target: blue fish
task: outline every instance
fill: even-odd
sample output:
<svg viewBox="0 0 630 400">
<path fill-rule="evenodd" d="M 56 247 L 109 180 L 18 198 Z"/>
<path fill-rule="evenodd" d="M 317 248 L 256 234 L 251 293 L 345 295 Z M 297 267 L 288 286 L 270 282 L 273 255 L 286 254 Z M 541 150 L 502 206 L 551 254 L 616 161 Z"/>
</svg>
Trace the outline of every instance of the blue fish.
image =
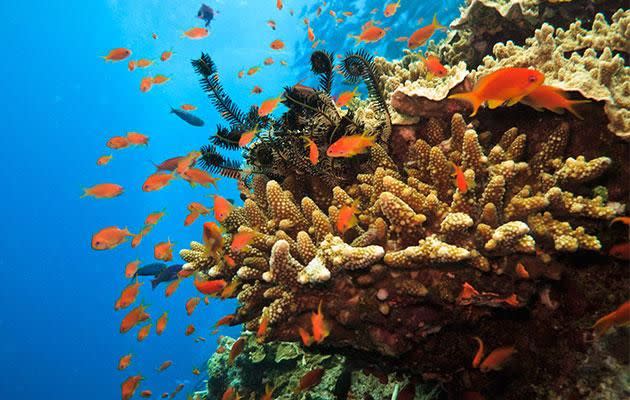
<svg viewBox="0 0 630 400">
<path fill-rule="evenodd" d="M 155 279 L 151 280 L 152 289 L 155 289 L 160 283 L 165 282 L 169 282 L 177 279 L 179 271 L 181 271 L 183 264 L 176 264 L 167 267 L 163 269 L 160 273 L 156 275 Z"/>
<path fill-rule="evenodd" d="M 171 113 L 173 113 L 183 120 L 189 124 L 193 126 L 200 127 L 204 125 L 204 121 L 203 120 L 188 112 L 171 107 Z"/>
<path fill-rule="evenodd" d="M 162 263 L 153 263 L 144 266 L 138 269 L 134 275 L 134 279 L 137 276 L 156 276 L 164 270 L 167 266 L 166 264 Z"/>
<path fill-rule="evenodd" d="M 197 17 L 206 21 L 205 26 L 206 27 L 208 27 L 210 23 L 213 19 L 216 12 L 218 15 L 218 11 L 215 12 L 212 8 L 202 3 L 202 5 L 199 10 L 197 16 Z"/>
</svg>

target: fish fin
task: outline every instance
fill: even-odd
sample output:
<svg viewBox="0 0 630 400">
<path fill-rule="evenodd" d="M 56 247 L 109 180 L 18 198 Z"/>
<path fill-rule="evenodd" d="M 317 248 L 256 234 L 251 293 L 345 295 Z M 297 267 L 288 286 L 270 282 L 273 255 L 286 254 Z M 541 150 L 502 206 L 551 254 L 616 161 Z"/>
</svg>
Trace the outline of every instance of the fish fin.
<svg viewBox="0 0 630 400">
<path fill-rule="evenodd" d="M 588 100 L 576 100 L 572 101 L 569 101 L 569 106 L 568 104 L 567 110 L 576 117 L 581 120 L 583 120 L 583 118 L 575 109 L 573 105 L 590 103 L 590 101 Z"/>
<path fill-rule="evenodd" d="M 429 72 L 427 72 L 426 79 L 428 80 L 432 80 L 434 77 L 433 73 Z"/>
<path fill-rule="evenodd" d="M 88 188 L 83 188 L 82 190 L 85 192 L 79 197 L 82 198 L 89 196 L 88 192 Z"/>
<path fill-rule="evenodd" d="M 499 107 L 504 104 L 504 101 L 495 99 L 491 99 L 487 101 L 487 104 L 490 109 L 494 109 Z"/>
<path fill-rule="evenodd" d="M 515 97 L 510 99 L 506 102 L 506 106 L 508 107 L 512 106 L 516 104 L 522 100 L 524 96 L 519 96 L 521 97 Z"/>
<path fill-rule="evenodd" d="M 432 22 L 432 24 L 436 30 L 437 29 L 446 30 L 447 28 L 439 23 L 437 19 L 437 13 L 435 13 Z"/>
<path fill-rule="evenodd" d="M 354 46 L 356 47 L 357 46 L 361 43 L 361 40 L 359 35 L 353 35 L 349 34 L 348 37 L 356 39 L 354 40 L 356 41 Z"/>
<path fill-rule="evenodd" d="M 464 93 L 459 93 L 448 96 L 449 99 L 463 100 L 471 104 L 473 108 L 473 113 L 469 116 L 475 116 L 482 102 L 478 95 L 474 92 L 466 92 Z"/>
</svg>

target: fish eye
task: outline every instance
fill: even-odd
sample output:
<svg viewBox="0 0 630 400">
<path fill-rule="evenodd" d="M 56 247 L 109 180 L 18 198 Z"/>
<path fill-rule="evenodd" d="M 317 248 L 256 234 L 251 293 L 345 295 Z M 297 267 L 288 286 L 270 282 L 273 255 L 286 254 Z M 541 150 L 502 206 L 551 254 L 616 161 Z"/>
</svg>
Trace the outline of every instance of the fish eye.
<svg viewBox="0 0 630 400">
<path fill-rule="evenodd" d="M 531 75 L 528 77 L 528 81 L 531 82 L 535 82 L 537 81 L 537 77 L 535 75 Z"/>
</svg>

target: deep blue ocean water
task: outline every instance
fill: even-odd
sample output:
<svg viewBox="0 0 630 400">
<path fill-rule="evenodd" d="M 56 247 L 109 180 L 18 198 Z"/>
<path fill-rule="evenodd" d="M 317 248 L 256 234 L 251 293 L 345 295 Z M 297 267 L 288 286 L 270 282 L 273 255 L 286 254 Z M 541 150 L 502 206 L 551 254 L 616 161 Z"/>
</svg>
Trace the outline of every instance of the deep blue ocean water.
<svg viewBox="0 0 630 400">
<path fill-rule="evenodd" d="M 216 336 L 210 336 L 210 327 L 220 317 L 233 311 L 235 302 L 213 300 L 209 306 L 201 304 L 191 318 L 186 315 L 183 302 L 197 293 L 188 279 L 171 298 L 164 298 L 164 285 L 152 292 L 148 282 L 142 287 L 140 299 L 150 305 L 149 312 L 155 320 L 164 310 L 171 316 L 165 333 L 160 338 L 152 333 L 146 341 L 138 344 L 134 333 L 118 334 L 123 311 L 115 312 L 112 305 L 127 281 L 122 274 L 126 263 L 137 258 L 152 263 L 153 244 L 169 239 L 175 243 L 176 252 L 201 236 L 202 218 L 190 227 L 183 226 L 187 203 L 195 200 L 211 206 L 207 193 L 216 193 L 215 189 L 192 188 L 180 179 L 159 192 L 143 193 L 140 185 L 154 169 L 151 163 L 194 150 L 206 143 L 220 119 L 201 90 L 188 61 L 206 50 L 217 64 L 224 87 L 244 110 L 266 98 L 279 96 L 282 87 L 310 77 L 308 63 L 311 48 L 302 19 L 308 15 L 316 35 L 327 43 L 317 48 L 343 53 L 355 47 L 348 33 L 358 34 L 361 25 L 373 17 L 392 29 L 380 43 L 364 46 L 367 50 L 392 58 L 401 57 L 404 45 L 393 40 L 417 29 L 419 17 L 429 23 L 435 11 L 445 26 L 456 16 L 458 1 L 434 1 L 402 0 L 398 14 L 389 20 L 381 16 L 385 1 L 330 1 L 317 20 L 313 13 L 324 2 L 287 0 L 282 11 L 275 9 L 276 0 L 207 1 L 220 12 L 211 25 L 211 36 L 198 42 L 179 38 L 184 30 L 201 24 L 195 16 L 201 3 L 197 0 L 94 0 L 88 1 L 0 2 L 2 49 L 0 86 L 3 98 L 0 154 L 4 164 L 2 175 L 0 263 L 3 278 L 0 293 L 0 399 L 120 399 L 120 382 L 129 375 L 139 373 L 147 377 L 142 386 L 158 394 L 173 390 L 179 382 L 187 384 L 181 398 L 203 377 L 204 362 L 216 347 Z M 127 244 L 110 251 L 95 252 L 89 247 L 92 234 L 105 226 L 116 225 L 138 231 L 148 213 L 165 208 L 168 214 L 135 250 Z M 116 46 L 132 48 L 134 60 L 141 57 L 156 59 L 163 50 L 174 49 L 173 59 L 144 71 L 129 72 L 125 63 L 105 63 L 100 57 Z M 109 137 L 136 130 L 152 137 L 148 147 L 112 151 L 104 146 Z M 79 199 L 82 187 L 111 181 L 125 186 L 125 194 L 113 200 Z M 200 107 L 196 113 L 207 122 L 204 128 L 193 128 L 169 113 L 169 105 L 176 106 L 188 102 Z M 173 80 L 144 94 L 138 90 L 141 76 L 157 73 L 167 74 Z M 261 64 L 270 55 L 277 61 L 251 78 L 237 79 L 237 71 Z M 222 179 L 218 191 L 226 198 L 239 198 L 233 181 Z M 135 355 L 130 369 L 122 372 L 115 370 L 119 357 L 129 352 Z M 354 11 L 354 16 L 338 26 L 328 12 Z M 197 343 L 183 331 L 190 322 L 208 342 Z M 278 37 L 288 45 L 281 53 L 269 50 L 269 43 Z M 96 167 L 95 160 L 104 154 L 115 154 L 109 166 Z M 154 370 L 168 358 L 175 364 L 160 375 Z M 249 95 L 254 84 L 265 89 L 262 95 Z M 237 335 L 239 328 L 220 329 L 220 334 Z M 278 29 L 272 32 L 265 21 L 275 19 Z M 350 90 L 338 81 L 333 93 Z M 202 368 L 201 377 L 190 374 L 194 366 Z M 375 6 L 380 11 L 374 16 L 368 14 Z M 286 59 L 288 67 L 277 64 Z"/>
</svg>

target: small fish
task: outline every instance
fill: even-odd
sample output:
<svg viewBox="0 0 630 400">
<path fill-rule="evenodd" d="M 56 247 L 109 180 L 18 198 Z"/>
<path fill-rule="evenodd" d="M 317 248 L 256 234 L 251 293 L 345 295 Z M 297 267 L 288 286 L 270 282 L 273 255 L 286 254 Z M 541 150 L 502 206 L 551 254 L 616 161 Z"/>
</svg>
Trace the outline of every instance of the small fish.
<svg viewBox="0 0 630 400">
<path fill-rule="evenodd" d="M 105 61 L 114 62 L 122 61 L 128 57 L 132 54 L 131 50 L 130 50 L 126 48 L 113 48 L 106 56 L 102 56 L 102 57 Z"/>
<path fill-rule="evenodd" d="M 126 137 L 120 136 L 114 136 L 107 141 L 106 146 L 113 149 L 117 150 L 119 149 L 123 149 L 129 146 L 130 145 L 129 141 Z"/>
<path fill-rule="evenodd" d="M 273 20 L 269 20 L 268 19 L 267 24 L 271 29 L 275 31 L 276 29 L 276 22 Z"/>
<path fill-rule="evenodd" d="M 120 333 L 125 333 L 132 329 L 136 325 L 149 319 L 150 315 L 146 311 L 146 306 L 141 304 L 128 312 L 125 316 L 121 322 L 120 329 Z"/>
<path fill-rule="evenodd" d="M 246 231 L 244 232 L 239 232 L 233 235 L 232 240 L 230 247 L 231 251 L 235 253 L 238 253 L 244 248 L 250 244 L 255 236 L 255 232 L 250 232 Z"/>
<path fill-rule="evenodd" d="M 318 163 L 319 159 L 319 149 L 313 140 L 305 136 L 304 138 L 306 142 L 306 146 L 309 150 L 309 159 L 312 165 L 316 165 Z"/>
<path fill-rule="evenodd" d="M 142 267 L 137 270 L 133 277 L 140 276 L 155 276 L 157 275 L 163 270 L 167 267 L 166 264 L 162 263 L 152 263 Z"/>
<path fill-rule="evenodd" d="M 200 215 L 198 212 L 190 212 L 185 218 L 184 222 L 184 226 L 189 226 L 192 224 L 197 220 Z"/>
<path fill-rule="evenodd" d="M 197 151 L 192 151 L 182 158 L 177 162 L 175 170 L 178 174 L 183 175 L 187 170 L 195 165 L 197 160 L 201 155 L 201 153 Z"/>
<path fill-rule="evenodd" d="M 135 283 L 131 284 L 124 288 L 121 293 L 118 299 L 116 300 L 114 309 L 118 310 L 126 308 L 135 302 L 139 293 L 139 289 L 142 284 L 140 281 Z"/>
<path fill-rule="evenodd" d="M 252 88 L 251 94 L 258 94 L 262 93 L 263 89 L 260 86 L 256 85 Z"/>
<path fill-rule="evenodd" d="M 127 241 L 129 236 L 134 236 L 127 228 L 121 229 L 115 226 L 111 226 L 102 229 L 93 235 L 91 242 L 92 249 L 97 250 L 110 250 Z"/>
<path fill-rule="evenodd" d="M 336 18 L 336 12 L 333 10 L 329 10 L 329 15 L 330 15 L 334 18 Z"/>
<path fill-rule="evenodd" d="M 298 327 L 298 332 L 302 341 L 304 345 L 308 347 L 312 345 L 314 341 L 313 337 L 304 329 L 302 327 Z"/>
<path fill-rule="evenodd" d="M 479 108 L 483 103 L 487 103 L 491 110 L 505 104 L 509 106 L 516 104 L 538 87 L 544 82 L 545 76 L 540 72 L 535 70 L 524 68 L 502 68 L 479 79 L 471 92 L 459 93 L 451 95 L 448 98 L 463 100 L 471 104 L 473 108 L 472 116 L 476 115 Z"/>
<path fill-rule="evenodd" d="M 518 277 L 522 279 L 529 279 L 530 276 L 527 270 L 523 264 L 519 262 L 517 264 L 515 268 L 515 271 Z"/>
<path fill-rule="evenodd" d="M 272 113 L 277 107 L 281 101 L 283 96 L 279 96 L 281 97 L 272 98 L 265 100 L 261 105 L 258 110 L 258 115 L 262 117 L 266 116 Z"/>
<path fill-rule="evenodd" d="M 215 219 L 219 222 L 223 222 L 230 214 L 234 206 L 227 200 L 223 197 L 219 195 L 214 195 L 214 203 L 213 207 Z"/>
<path fill-rule="evenodd" d="M 596 337 L 600 337 L 607 333 L 611 328 L 621 326 L 626 326 L 630 324 L 630 301 L 627 301 L 624 303 L 614 311 L 608 314 L 597 320 L 593 326 L 593 329 Z"/>
<path fill-rule="evenodd" d="M 160 60 L 163 62 L 167 61 L 172 57 L 173 53 L 171 50 L 166 50 L 168 51 L 163 51 L 160 56 Z"/>
<path fill-rule="evenodd" d="M 251 76 L 255 74 L 261 70 L 261 67 L 259 66 L 253 66 L 248 69 L 247 74 L 249 76 Z"/>
<path fill-rule="evenodd" d="M 308 372 L 301 378 L 297 387 L 293 390 L 295 394 L 303 392 L 313 387 L 318 385 L 320 383 L 325 372 L 325 369 L 321 368 L 317 368 Z"/>
<path fill-rule="evenodd" d="M 622 217 L 617 217 L 612 220 L 611 221 L 609 225 L 612 225 L 618 222 L 620 222 L 626 225 L 630 225 L 630 216 L 620 216 Z"/>
<path fill-rule="evenodd" d="M 261 319 L 256 335 L 258 338 L 262 338 L 265 334 L 268 326 L 269 320 L 268 316 L 264 315 Z"/>
<path fill-rule="evenodd" d="M 243 70 L 239 70 L 241 71 L 238 71 L 237 75 L 239 79 L 243 78 L 243 77 L 245 73 L 245 71 Z"/>
<path fill-rule="evenodd" d="M 155 211 L 150 213 L 145 219 L 144 224 L 147 225 L 155 225 L 163 218 L 165 214 L 164 210 L 160 211 Z"/>
<path fill-rule="evenodd" d="M 140 91 L 144 93 L 150 91 L 153 85 L 153 78 L 149 76 L 145 77 L 143 77 L 140 82 Z"/>
<path fill-rule="evenodd" d="M 313 334 L 313 338 L 315 342 L 319 343 L 323 342 L 324 339 L 330 335 L 330 329 L 328 324 L 325 319 L 322 309 L 323 301 L 320 301 L 317 312 L 312 313 L 311 317 L 311 321 Z"/>
<path fill-rule="evenodd" d="M 481 363 L 482 360 L 484 355 L 484 344 L 481 338 L 477 337 L 473 337 L 473 339 L 477 341 L 478 345 L 478 349 L 472 361 L 472 367 L 474 368 L 478 368 Z"/>
<path fill-rule="evenodd" d="M 130 60 L 127 65 L 129 71 L 131 72 L 135 70 L 136 66 L 136 65 L 135 61 L 131 60 Z"/>
<path fill-rule="evenodd" d="M 322 11 L 322 7 L 321 6 L 317 8 L 316 12 L 316 16 L 319 17 L 321 15 Z"/>
<path fill-rule="evenodd" d="M 192 111 L 197 110 L 197 107 L 191 104 L 184 104 L 180 106 L 181 109 L 187 111 Z"/>
<path fill-rule="evenodd" d="M 197 368 L 193 368 L 192 370 L 192 374 L 197 376 L 200 375 L 200 370 Z"/>
<path fill-rule="evenodd" d="M 102 166 L 106 165 L 110 162 L 113 157 L 112 155 L 105 155 L 100 157 L 99 157 L 96 162 L 97 166 Z"/>
<path fill-rule="evenodd" d="M 152 79 L 152 83 L 156 85 L 163 84 L 169 81 L 171 78 L 161 74 L 156 74 Z"/>
<path fill-rule="evenodd" d="M 210 209 L 209 209 L 202 204 L 198 202 L 191 202 L 187 207 L 187 208 L 190 212 L 194 212 L 198 213 L 202 215 L 206 215 L 210 213 Z"/>
<path fill-rule="evenodd" d="M 221 398 L 221 400 L 236 400 L 237 392 L 236 394 L 236 389 L 230 386 L 226 389 Z M 281 0 L 277 0 L 279 1 Z"/>
<path fill-rule="evenodd" d="M 117 197 L 123 193 L 124 189 L 123 187 L 117 184 L 109 183 L 102 183 L 104 184 L 99 184 L 83 189 L 84 193 L 80 196 L 81 198 L 89 196 L 93 197 L 97 199 L 107 199 Z"/>
<path fill-rule="evenodd" d="M 315 39 L 315 35 L 313 30 L 309 23 L 307 26 L 307 36 L 309 40 L 309 41 L 313 42 Z"/>
<path fill-rule="evenodd" d="M 241 337 L 233 343 L 231 348 L 229 354 L 228 364 L 231 366 L 233 365 L 235 358 L 243 352 L 245 345 L 245 338 Z"/>
<path fill-rule="evenodd" d="M 479 368 L 481 372 L 485 372 L 501 370 L 506 362 L 517 352 L 515 348 L 511 346 L 507 346 L 505 347 L 501 347 L 494 350 L 488 355 L 480 365 Z"/>
<path fill-rule="evenodd" d="M 197 40 L 202 39 L 207 37 L 209 33 L 208 29 L 204 28 L 197 27 L 193 27 L 183 33 L 181 37 L 183 38 L 184 37 L 188 38 L 192 40 Z"/>
<path fill-rule="evenodd" d="M 270 48 L 274 50 L 280 50 L 284 48 L 285 46 L 284 42 L 282 40 L 278 39 L 277 39 L 270 43 Z"/>
<path fill-rule="evenodd" d="M 339 107 L 343 107 L 347 105 L 356 95 L 357 93 L 358 87 L 355 87 L 353 91 L 346 91 L 342 93 L 337 97 L 336 104 Z"/>
<path fill-rule="evenodd" d="M 203 170 L 196 168 L 189 168 L 182 173 L 182 178 L 189 182 L 192 187 L 198 184 L 203 187 L 210 187 L 211 185 L 217 188 L 217 181 L 221 178 L 214 178 L 207 172 Z"/>
<path fill-rule="evenodd" d="M 165 312 L 158 318 L 156 325 L 156 333 L 157 335 L 161 335 L 164 331 L 166 327 L 168 320 L 168 314 L 169 313 Z"/>
<path fill-rule="evenodd" d="M 127 354 L 120 357 L 117 369 L 120 370 L 124 370 L 129 367 L 132 358 L 132 354 L 130 353 L 131 354 Z"/>
<path fill-rule="evenodd" d="M 565 92 L 561 89 L 546 85 L 541 85 L 522 99 L 521 103 L 525 104 L 539 111 L 546 109 L 555 113 L 560 113 L 564 110 L 567 110 L 577 118 L 583 121 L 583 117 L 575 110 L 574 106 L 580 104 L 589 103 L 589 100 L 569 100 Z"/>
<path fill-rule="evenodd" d="M 157 369 L 158 372 L 162 372 L 169 368 L 173 363 L 171 360 L 167 360 L 163 362 Z"/>
<path fill-rule="evenodd" d="M 160 171 L 174 171 L 181 160 L 182 161 L 185 157 L 183 156 L 176 156 L 178 157 L 173 157 L 166 160 L 159 164 L 154 164 L 157 170 Z"/>
<path fill-rule="evenodd" d="M 126 136 L 130 144 L 135 145 L 141 145 L 148 146 L 149 141 L 149 137 L 146 135 L 136 132 L 128 132 Z"/>
<path fill-rule="evenodd" d="M 181 110 L 178 110 L 171 107 L 171 111 L 170 112 L 176 115 L 181 119 L 189 124 L 193 126 L 198 127 L 204 126 L 204 121 L 198 117 L 189 112 Z"/>
<path fill-rule="evenodd" d="M 173 251 L 172 244 L 169 239 L 167 242 L 161 242 L 157 243 L 154 247 L 154 255 L 155 259 L 163 261 L 172 261 Z"/>
<path fill-rule="evenodd" d="M 145 192 L 150 192 L 160 190 L 167 186 L 175 177 L 173 173 L 166 173 L 158 172 L 151 175 L 147 178 L 143 184 L 142 189 Z"/>
<path fill-rule="evenodd" d="M 155 40 L 159 39 L 158 38 L 158 35 L 156 33 L 152 33 L 151 37 Z"/>
<path fill-rule="evenodd" d="M 144 378 L 140 375 L 134 375 L 136 376 L 131 376 L 126 379 L 121 385 L 122 400 L 129 400 L 132 398 L 140 383 Z"/>
<path fill-rule="evenodd" d="M 267 57 L 269 58 L 266 58 L 263 62 L 264 65 L 267 66 L 271 65 L 275 62 L 274 61 L 272 57 Z"/>
<path fill-rule="evenodd" d="M 436 30 L 446 30 L 446 27 L 440 25 L 437 19 L 437 14 L 435 14 L 432 23 L 420 28 L 414 32 L 412 34 L 409 38 L 407 44 L 408 48 L 412 50 L 425 44 L 428 40 L 433 35 Z"/>
<path fill-rule="evenodd" d="M 192 315 L 192 314 L 199 303 L 200 303 L 201 299 L 200 297 L 195 297 L 188 299 L 186 303 L 185 304 L 185 308 L 188 316 Z"/>
<path fill-rule="evenodd" d="M 440 78 L 445 76 L 449 73 L 441 63 L 439 58 L 433 55 L 428 55 L 427 58 L 420 56 L 424 64 L 427 69 L 427 79 L 431 79 L 435 76 L 440 77 Z"/>
<path fill-rule="evenodd" d="M 283 8 L 283 1 L 281 0 L 276 0 L 276 6 L 278 10 L 282 10 Z"/>
<path fill-rule="evenodd" d="M 182 269 L 183 264 L 174 264 L 165 268 L 156 275 L 155 279 L 151 280 L 152 289 L 155 289 L 160 283 L 167 282 L 171 282 L 179 279 L 179 273 Z"/>
<path fill-rule="evenodd" d="M 203 3 L 197 14 L 197 17 L 205 21 L 205 27 L 209 27 L 208 26 L 213 19 L 215 15 L 219 11 L 212 10 L 214 9 L 204 4 Z"/>
<path fill-rule="evenodd" d="M 154 63 L 153 60 L 142 58 L 144 59 L 140 59 L 135 62 L 137 68 L 146 68 L 150 66 Z"/>
<path fill-rule="evenodd" d="M 239 139 L 238 143 L 240 147 L 245 147 L 257 136 L 260 131 L 257 126 L 255 128 L 242 133 Z"/>
<path fill-rule="evenodd" d="M 165 297 L 170 297 L 178 288 L 181 282 L 181 279 L 177 279 L 173 281 L 166 287 L 165 292 Z"/>
<path fill-rule="evenodd" d="M 400 36 L 395 39 L 395 42 L 406 42 L 408 39 L 408 37 L 406 36 Z"/>
<path fill-rule="evenodd" d="M 194 285 L 200 293 L 207 295 L 211 295 L 220 292 L 227 285 L 226 281 L 222 279 L 216 280 L 210 280 L 206 281 L 196 280 L 194 281 Z"/>
<path fill-rule="evenodd" d="M 217 328 L 220 326 L 224 325 L 228 325 L 235 317 L 235 315 L 231 314 L 229 314 L 219 319 L 213 326 L 213 328 Z"/>
<path fill-rule="evenodd" d="M 140 342 L 144 341 L 148 336 L 149 335 L 152 324 L 147 324 L 140 329 L 137 334 L 137 341 Z"/>
<path fill-rule="evenodd" d="M 195 270 L 191 269 L 183 269 L 183 268 L 177 273 L 177 277 L 180 278 L 186 278 L 195 274 Z"/>
<path fill-rule="evenodd" d="M 140 396 L 144 398 L 148 398 L 152 397 L 152 391 L 147 389 L 148 390 L 143 390 L 140 394 Z"/>
<path fill-rule="evenodd" d="M 463 286 L 462 284 L 462 289 L 460 293 L 457 298 L 457 303 L 460 304 L 468 304 L 473 297 L 479 295 L 479 292 L 471 285 L 467 282 L 464 282 Z"/>
<path fill-rule="evenodd" d="M 355 47 L 361 43 L 373 43 L 377 42 L 383 38 L 388 30 L 376 26 L 370 21 L 369 25 L 363 29 L 359 35 L 348 35 L 356 40 Z"/>
<path fill-rule="evenodd" d="M 353 16 L 353 12 L 349 11 L 345 11 L 341 13 L 343 14 L 341 15 L 347 16 L 345 17 L 349 17 Z"/>
<path fill-rule="evenodd" d="M 385 17 L 391 17 L 395 15 L 400 5 L 400 0 L 399 0 L 395 3 L 391 3 L 387 4 L 383 13 Z"/>
<path fill-rule="evenodd" d="M 453 175 L 455 178 L 457 188 L 460 193 L 465 194 L 468 190 L 468 184 L 465 176 L 463 172 L 459 166 L 452 162 L 451 163 L 454 170 Z"/>
<path fill-rule="evenodd" d="M 125 271 L 125 277 L 129 279 L 133 278 L 137 274 L 138 268 L 141 262 L 140 260 L 135 260 L 126 264 Z"/>
<path fill-rule="evenodd" d="M 377 136 L 371 136 L 364 134 L 354 134 L 356 135 L 343 136 L 329 146 L 326 153 L 328 157 L 337 158 L 341 157 L 346 158 L 354 157 L 356 155 L 366 152 L 375 142 Z"/>
<path fill-rule="evenodd" d="M 210 254 L 216 256 L 219 251 L 222 247 L 224 242 L 221 230 L 216 223 L 212 222 L 206 222 L 203 226 L 203 235 L 202 233 L 203 242 Z M 216 207 L 215 209 L 215 216 L 216 214 Z"/>
<path fill-rule="evenodd" d="M 224 287 L 220 294 L 220 298 L 223 300 L 225 299 L 234 297 L 234 292 L 235 294 L 236 290 L 240 284 L 239 280 L 235 278 L 228 285 Z"/>
<path fill-rule="evenodd" d="M 349 205 L 344 205 L 339 211 L 336 222 L 336 227 L 338 232 L 342 234 L 346 232 L 350 229 L 357 225 L 358 221 L 356 214 L 358 211 L 355 205 L 347 206 Z"/>
</svg>

